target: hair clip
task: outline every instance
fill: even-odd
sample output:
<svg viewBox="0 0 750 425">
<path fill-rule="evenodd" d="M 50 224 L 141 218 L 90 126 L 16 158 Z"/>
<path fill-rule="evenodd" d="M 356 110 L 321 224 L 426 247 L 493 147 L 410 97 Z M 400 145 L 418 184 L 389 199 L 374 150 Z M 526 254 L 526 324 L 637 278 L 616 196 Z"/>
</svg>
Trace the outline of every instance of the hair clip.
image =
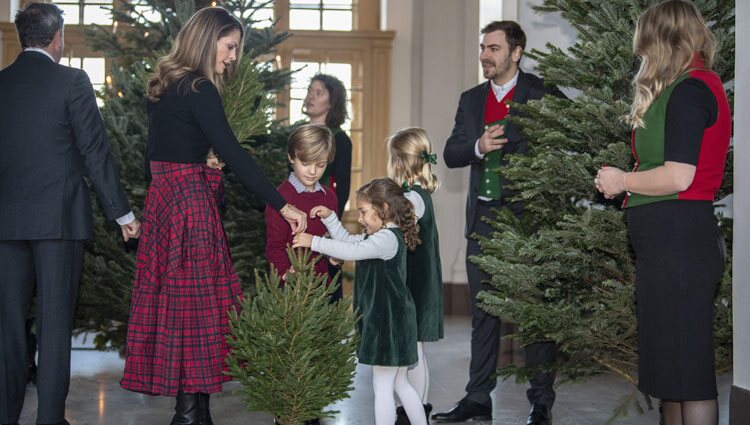
<svg viewBox="0 0 750 425">
<path fill-rule="evenodd" d="M 428 153 L 425 149 L 421 153 L 421 155 L 422 159 L 427 163 L 433 164 L 437 165 L 437 155 Z"/>
<path fill-rule="evenodd" d="M 405 181 L 401 186 L 402 189 L 404 193 L 407 193 L 411 191 L 411 188 L 408 182 Z"/>
</svg>

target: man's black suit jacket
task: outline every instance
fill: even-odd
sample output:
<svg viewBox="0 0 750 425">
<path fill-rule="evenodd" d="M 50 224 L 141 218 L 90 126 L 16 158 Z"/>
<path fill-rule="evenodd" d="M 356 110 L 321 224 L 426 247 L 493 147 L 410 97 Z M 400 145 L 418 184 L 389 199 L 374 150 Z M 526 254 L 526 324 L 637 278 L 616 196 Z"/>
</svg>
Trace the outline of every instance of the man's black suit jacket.
<svg viewBox="0 0 750 425">
<path fill-rule="evenodd" d="M 89 179 L 100 200 L 108 219 L 114 220 L 127 214 L 131 210 L 120 181 L 115 161 L 110 152 L 108 137 L 97 106 L 93 89 L 86 72 L 57 64 L 41 52 L 27 51 L 20 54 L 15 62 L 0 72 L 0 240 L 29 240 L 52 239 L 78 240 L 89 239 L 92 235 L 92 217 L 90 196 L 84 176 Z"/>
<path fill-rule="evenodd" d="M 449 168 L 458 168 L 471 165 L 469 189 L 466 206 L 466 224 L 465 233 L 468 238 L 473 232 L 473 225 L 475 218 L 482 165 L 482 161 L 475 154 L 475 144 L 484 132 L 484 111 L 488 92 L 492 87 L 489 80 L 462 93 L 456 113 L 454 127 L 444 149 L 444 161 Z M 550 94 L 560 97 L 565 97 L 556 87 L 544 87 L 543 80 L 534 75 L 520 70 L 512 100 L 517 103 L 525 103 L 529 100 L 539 100 L 546 94 Z M 515 123 L 510 123 L 505 126 L 505 137 L 508 141 L 502 149 L 503 157 L 508 154 L 516 153 L 527 154 L 528 146 L 521 133 L 521 129 Z M 501 187 L 505 188 L 509 182 L 501 176 Z M 503 189 L 503 199 L 511 195 L 507 190 Z M 512 107 L 508 113 L 515 116 L 518 112 Z"/>
</svg>

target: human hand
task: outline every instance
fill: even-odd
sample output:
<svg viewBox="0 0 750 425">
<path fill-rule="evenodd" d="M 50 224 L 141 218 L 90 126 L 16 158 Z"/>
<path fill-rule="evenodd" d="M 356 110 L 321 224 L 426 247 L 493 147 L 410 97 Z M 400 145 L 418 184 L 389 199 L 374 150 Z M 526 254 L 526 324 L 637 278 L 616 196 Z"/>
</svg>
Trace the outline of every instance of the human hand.
<svg viewBox="0 0 750 425">
<path fill-rule="evenodd" d="M 325 219 L 326 218 L 327 218 L 333 213 L 332 210 L 324 206 L 320 205 L 315 207 L 311 209 L 310 214 L 310 218 L 320 217 Z"/>
<path fill-rule="evenodd" d="M 497 139 L 504 134 L 504 125 L 496 125 L 491 126 L 485 130 L 479 140 L 479 144 L 478 149 L 480 153 L 484 155 L 493 151 L 501 149 L 507 142 L 507 138 Z"/>
<path fill-rule="evenodd" d="M 282 279 L 283 281 L 287 281 L 289 277 L 290 274 L 292 274 L 296 273 L 296 271 L 293 266 L 289 266 L 291 267 L 283 274 Z"/>
<path fill-rule="evenodd" d="M 225 163 L 219 159 L 219 158 L 211 148 L 207 156 L 206 162 L 207 166 L 213 169 L 221 170 L 225 165 Z"/>
<path fill-rule="evenodd" d="M 337 267 L 344 263 L 343 262 L 343 261 L 339 259 L 333 257 L 329 257 L 328 259 L 330 264 Z"/>
<path fill-rule="evenodd" d="M 278 211 L 282 216 L 290 225 L 292 229 L 292 234 L 297 234 L 306 230 L 307 226 L 307 216 L 301 211 L 292 205 L 291 204 L 287 204 Z"/>
<path fill-rule="evenodd" d="M 312 244 L 313 235 L 306 233 L 300 233 L 294 236 L 292 248 L 310 248 Z"/>
<path fill-rule="evenodd" d="M 127 224 L 120 226 L 121 228 L 123 239 L 126 243 L 129 239 L 133 238 L 137 239 L 140 235 L 141 231 L 141 226 L 140 222 L 136 219 Z"/>
<path fill-rule="evenodd" d="M 626 190 L 625 185 L 625 172 L 615 167 L 610 167 L 604 166 L 598 171 L 597 176 L 594 180 L 594 183 L 598 191 L 603 194 L 606 199 L 612 199 Z"/>
</svg>

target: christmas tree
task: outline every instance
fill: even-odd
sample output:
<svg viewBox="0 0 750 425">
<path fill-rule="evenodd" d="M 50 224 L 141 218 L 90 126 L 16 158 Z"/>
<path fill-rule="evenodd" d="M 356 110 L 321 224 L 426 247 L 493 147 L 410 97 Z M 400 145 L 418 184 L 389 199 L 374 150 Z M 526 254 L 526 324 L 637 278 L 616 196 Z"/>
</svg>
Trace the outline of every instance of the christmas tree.
<svg viewBox="0 0 750 425">
<path fill-rule="evenodd" d="M 351 296 L 334 303 L 328 302 L 335 287 L 326 287 L 327 275 L 316 275 L 311 250 L 290 250 L 288 254 L 295 272 L 289 276 L 284 287 L 280 287 L 280 278 L 275 270 L 268 276 L 256 275 L 256 295 L 243 300 L 240 313 L 232 312 L 230 316 L 231 333 L 228 342 L 232 350 L 227 360 L 232 378 L 243 384 L 243 394 L 250 410 L 270 412 L 280 425 L 298 425 L 315 418 L 332 417 L 337 411 L 323 411 L 324 407 L 346 397 L 351 390 L 356 364 L 355 352 L 359 341 L 354 332 L 355 314 L 351 309 Z"/>
<path fill-rule="evenodd" d="M 145 179 L 144 158 L 148 124 L 145 109 L 145 87 L 159 57 L 168 53 L 179 30 L 195 11 L 212 3 L 200 0 L 142 0 L 138 2 L 117 2 L 112 11 L 114 26 L 96 26 L 87 30 L 87 39 L 92 47 L 111 59 L 111 74 L 101 95 L 104 104 L 101 112 L 108 130 L 112 150 L 118 162 L 121 180 L 127 192 L 136 216 L 140 216 L 147 187 Z M 236 15 L 245 28 L 244 54 L 238 76 L 224 91 L 223 100 L 229 121 L 238 139 L 257 160 L 274 183 L 280 183 L 286 175 L 285 134 L 284 129 L 271 123 L 272 96 L 289 82 L 290 71 L 274 69 L 275 47 L 288 37 L 289 33 L 275 33 L 272 23 L 263 18 L 273 5 L 269 0 L 229 0 L 218 4 Z M 135 242 L 123 247 L 117 227 L 97 212 L 94 219 L 95 234 L 87 248 L 81 284 L 76 326 L 79 332 L 93 333 L 98 348 L 120 348 L 124 346 L 135 267 Z M 245 290 L 251 290 L 254 269 L 266 267 L 264 252 L 265 232 L 263 217 L 263 204 L 241 186 L 226 168 L 226 199 L 224 222 L 235 265 Z"/>
<path fill-rule="evenodd" d="M 494 290 L 478 294 L 482 308 L 503 319 L 517 324 L 519 329 L 512 337 L 524 344 L 545 340 L 556 341 L 563 355 L 556 365 L 548 365 L 567 379 L 580 380 L 602 372 L 609 372 L 634 384 L 632 393 L 625 395 L 611 418 L 626 415 L 631 406 L 643 411 L 635 386 L 637 379 L 637 335 L 635 311 L 635 266 L 621 207 L 622 198 L 608 201 L 595 190 L 593 180 L 599 167 L 608 164 L 625 169 L 632 169 L 629 126 L 619 118 L 627 114 L 632 97 L 631 82 L 639 64 L 631 50 L 636 18 L 656 0 L 545 0 L 538 12 L 559 12 L 579 34 L 576 43 L 565 51 L 551 44 L 546 45 L 548 52 L 532 51 L 526 55 L 538 61 L 537 71 L 548 83 L 580 93 L 570 100 L 550 97 L 524 105 L 515 105 L 524 115 L 512 118 L 524 131 L 529 147 L 528 156 L 514 155 L 500 172 L 513 181 L 512 188 L 526 204 L 526 215 L 521 223 L 504 210 L 492 222 L 494 229 L 492 236 L 481 240 L 482 254 L 473 260 L 490 275 Z M 710 25 L 718 43 L 717 56 L 714 68 L 725 83 L 734 79 L 734 1 L 694 0 Z M 715 337 L 718 373 L 731 368 L 731 265 L 727 265 L 716 303 Z M 515 376 L 521 382 L 536 372 L 532 368 L 510 366 L 499 369 L 501 376 Z M 720 197 L 731 193 L 731 153 Z M 725 235 L 731 235 L 731 221 L 721 220 Z"/>
</svg>

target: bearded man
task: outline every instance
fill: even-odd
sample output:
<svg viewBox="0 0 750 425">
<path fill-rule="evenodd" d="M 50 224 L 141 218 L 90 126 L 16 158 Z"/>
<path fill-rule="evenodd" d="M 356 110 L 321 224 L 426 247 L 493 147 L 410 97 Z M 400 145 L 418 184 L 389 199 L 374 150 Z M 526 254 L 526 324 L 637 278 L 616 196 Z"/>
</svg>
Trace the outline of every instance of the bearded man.
<svg viewBox="0 0 750 425">
<path fill-rule="evenodd" d="M 508 181 L 492 171 L 507 165 L 507 154 L 527 154 L 528 147 L 517 125 L 506 121 L 507 116 L 517 113 L 509 102 L 525 103 L 529 100 L 540 99 L 547 94 L 565 97 L 557 88 L 545 86 L 540 78 L 520 70 L 519 65 L 526 43 L 526 35 L 515 21 L 494 21 L 481 30 L 480 58 L 483 74 L 487 81 L 462 93 L 455 118 L 454 128 L 444 150 L 444 160 L 449 168 L 471 167 L 471 173 L 467 200 L 465 235 L 467 239 L 466 261 L 472 318 L 471 359 L 466 395 L 449 411 L 431 416 L 434 422 L 462 422 L 470 420 L 492 420 L 492 401 L 490 395 L 498 383 L 495 374 L 498 362 L 500 336 L 500 320 L 478 307 L 476 298 L 479 291 L 491 289 L 488 276 L 468 259 L 472 256 L 480 254 L 480 245 L 472 235 L 489 236 L 493 228 L 482 219 L 491 216 L 492 209 L 508 208 L 520 219 L 523 214 L 523 203 L 512 201 L 514 194 L 508 190 Z M 530 381 L 531 387 L 526 394 L 532 406 L 527 425 L 548 425 L 552 422 L 550 410 L 556 397 L 553 388 L 555 376 L 554 372 L 538 372 Z M 558 348 L 551 342 L 540 342 L 525 346 L 526 366 L 539 366 L 555 363 Z"/>
</svg>

